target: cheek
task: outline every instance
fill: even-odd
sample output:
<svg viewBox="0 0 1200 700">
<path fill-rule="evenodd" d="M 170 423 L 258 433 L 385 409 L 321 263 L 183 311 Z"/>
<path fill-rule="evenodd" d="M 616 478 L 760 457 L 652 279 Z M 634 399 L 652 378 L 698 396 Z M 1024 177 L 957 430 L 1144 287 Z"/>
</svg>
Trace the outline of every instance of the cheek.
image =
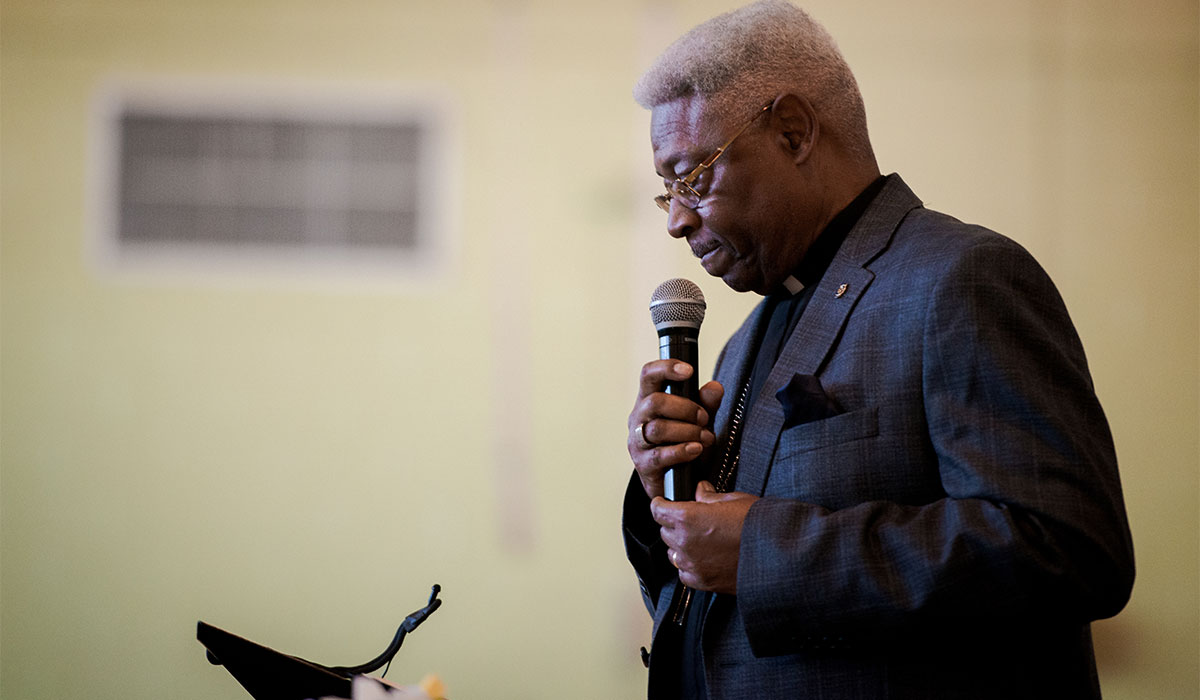
<svg viewBox="0 0 1200 700">
<path fill-rule="evenodd" d="M 778 242 L 768 240 L 764 233 L 778 227 L 781 216 L 786 217 L 787 213 L 780 211 L 778 194 L 769 183 L 755 179 L 742 180 L 737 188 L 732 186 L 722 192 L 720 197 L 711 202 L 711 208 L 702 212 L 703 229 L 722 241 L 736 252 L 739 258 L 758 258 L 756 265 L 764 264 L 762 258 L 782 249 Z"/>
<path fill-rule="evenodd" d="M 699 235 L 711 237 L 731 246 L 738 239 L 737 232 L 739 219 L 733 212 L 741 209 L 730 201 L 723 199 L 718 201 L 704 202 L 698 212 L 700 225 L 697 230 Z"/>
<path fill-rule="evenodd" d="M 723 242 L 726 247 L 732 249 L 739 260 L 753 254 L 756 249 L 753 239 L 748 233 L 744 221 L 736 220 L 706 219 L 705 226 L 713 236 Z"/>
</svg>

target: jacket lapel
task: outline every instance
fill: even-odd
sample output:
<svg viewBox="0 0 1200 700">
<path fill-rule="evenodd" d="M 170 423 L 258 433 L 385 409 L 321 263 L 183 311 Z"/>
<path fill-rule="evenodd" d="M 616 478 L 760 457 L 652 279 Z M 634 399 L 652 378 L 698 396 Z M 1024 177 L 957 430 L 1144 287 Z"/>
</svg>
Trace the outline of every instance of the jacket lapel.
<svg viewBox="0 0 1200 700">
<path fill-rule="evenodd" d="M 768 321 L 765 312 L 765 301 L 759 303 L 743 323 L 740 329 L 730 338 L 719 359 L 714 377 L 725 389 L 722 404 L 715 421 L 714 430 L 719 439 L 717 444 L 722 444 L 729 430 L 732 417 L 738 396 L 752 369 L 755 349 L 755 339 L 761 335 L 762 325 Z"/>
<path fill-rule="evenodd" d="M 908 212 L 922 204 L 897 174 L 892 176 L 853 228 L 823 276 L 773 369 L 749 410 L 741 445 L 736 490 L 759 495 L 764 492 L 777 441 L 784 422 L 783 409 L 775 393 L 791 381 L 795 374 L 818 375 L 861 296 L 876 276 L 867 266 L 888 246 L 894 232 Z M 742 347 L 741 363 L 744 369 L 752 360 L 750 350 Z M 761 304 L 757 312 L 761 316 Z"/>
</svg>

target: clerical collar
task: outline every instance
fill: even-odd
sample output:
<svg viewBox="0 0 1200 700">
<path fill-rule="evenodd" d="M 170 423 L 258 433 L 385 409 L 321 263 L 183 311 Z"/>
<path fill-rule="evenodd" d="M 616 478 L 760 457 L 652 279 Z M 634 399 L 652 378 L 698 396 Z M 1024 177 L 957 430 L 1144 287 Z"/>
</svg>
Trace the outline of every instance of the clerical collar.
<svg viewBox="0 0 1200 700">
<path fill-rule="evenodd" d="M 794 273 L 783 280 L 783 285 L 789 295 L 793 296 L 799 293 L 806 287 L 818 283 L 843 242 L 872 201 L 886 183 L 886 176 L 879 176 L 858 195 L 855 199 L 833 218 L 812 244 Z"/>
</svg>

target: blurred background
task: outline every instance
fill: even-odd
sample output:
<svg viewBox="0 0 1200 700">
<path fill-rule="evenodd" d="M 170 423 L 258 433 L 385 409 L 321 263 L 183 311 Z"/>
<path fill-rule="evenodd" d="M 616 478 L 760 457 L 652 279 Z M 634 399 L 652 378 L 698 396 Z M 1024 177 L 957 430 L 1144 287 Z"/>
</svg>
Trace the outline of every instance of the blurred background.
<svg viewBox="0 0 1200 700">
<path fill-rule="evenodd" d="M 630 470 L 623 443 L 638 367 L 658 352 L 645 304 L 658 281 L 677 275 L 697 280 L 710 301 L 702 339 L 702 374 L 754 300 L 728 291 L 665 235 L 648 145 L 648 116 L 629 97 L 636 76 L 679 33 L 736 3 L 713 0 L 442 0 L 203 0 L 4 0 L 0 8 L 0 397 L 0 695 L 4 698 L 248 698 L 234 679 L 206 662 L 194 628 L 200 619 L 280 650 L 330 665 L 361 663 L 381 651 L 404 616 L 425 604 L 431 584 L 441 583 L 445 605 L 407 639 L 387 677 L 407 684 L 436 672 L 453 698 L 644 698 L 639 646 L 649 642 L 649 625 L 619 538 L 620 499 Z M 881 169 L 900 173 L 929 206 L 1005 233 L 1028 247 L 1057 281 L 1075 320 L 1115 436 L 1140 571 L 1129 607 L 1094 627 L 1103 691 L 1112 700 L 1200 697 L 1200 409 L 1200 150 L 1198 8 L 1194 0 L 1124 3 L 1077 0 L 915 0 L 905 3 L 814 0 L 803 5 L 835 35 L 860 81 Z M 421 251 L 394 261 L 246 256 L 140 258 L 111 250 L 113 100 L 171 94 L 200 111 L 229 102 L 250 110 L 284 104 L 348 114 L 415 104 L 429 130 L 431 216 Z"/>
</svg>

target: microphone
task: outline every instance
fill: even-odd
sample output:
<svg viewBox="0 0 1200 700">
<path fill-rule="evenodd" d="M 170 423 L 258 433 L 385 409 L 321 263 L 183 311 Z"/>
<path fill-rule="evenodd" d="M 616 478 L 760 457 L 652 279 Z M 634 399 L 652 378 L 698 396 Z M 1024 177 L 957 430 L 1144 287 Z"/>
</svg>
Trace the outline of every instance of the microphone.
<svg viewBox="0 0 1200 700">
<path fill-rule="evenodd" d="M 703 294 L 697 285 L 687 279 L 675 278 L 661 283 L 652 294 L 649 307 L 652 321 L 659 336 L 660 359 L 671 359 L 687 363 L 693 367 L 691 378 L 683 381 L 668 381 L 665 388 L 666 393 L 683 397 L 699 403 L 698 339 L 699 329 L 705 315 L 706 305 Z M 693 500 L 699 476 L 697 461 L 669 468 L 664 475 L 664 496 L 672 501 Z"/>
</svg>

